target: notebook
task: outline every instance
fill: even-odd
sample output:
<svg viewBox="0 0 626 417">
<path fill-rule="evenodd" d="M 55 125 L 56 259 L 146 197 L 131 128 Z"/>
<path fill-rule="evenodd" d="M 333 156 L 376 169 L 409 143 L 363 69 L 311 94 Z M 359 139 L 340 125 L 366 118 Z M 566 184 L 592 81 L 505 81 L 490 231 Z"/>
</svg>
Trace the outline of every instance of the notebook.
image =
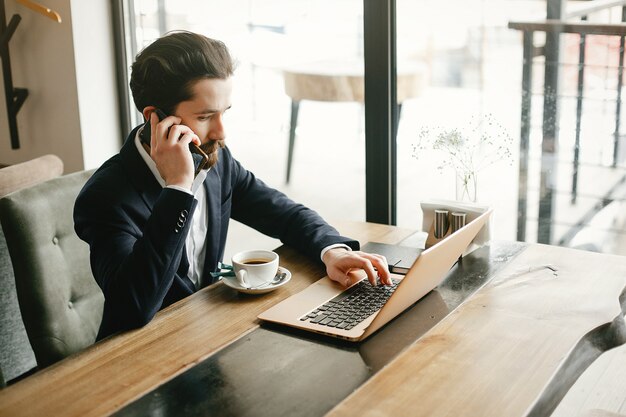
<svg viewBox="0 0 626 417">
<path fill-rule="evenodd" d="M 404 276 L 391 273 L 394 286 L 371 286 L 367 280 L 364 272 L 360 271 L 360 281 L 347 288 L 325 277 L 312 284 L 302 291 L 284 300 L 260 314 L 258 318 L 264 321 L 285 325 L 354 342 L 363 340 L 382 327 L 440 284 L 445 278 L 448 272 L 489 219 L 492 210 L 488 210 L 460 229 L 422 252 Z"/>
</svg>

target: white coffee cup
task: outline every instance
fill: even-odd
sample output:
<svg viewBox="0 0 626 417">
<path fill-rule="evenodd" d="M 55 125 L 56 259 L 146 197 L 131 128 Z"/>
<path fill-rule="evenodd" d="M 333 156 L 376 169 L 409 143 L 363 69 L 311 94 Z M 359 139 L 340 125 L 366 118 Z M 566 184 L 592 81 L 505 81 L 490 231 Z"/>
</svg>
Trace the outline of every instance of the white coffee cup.
<svg viewBox="0 0 626 417">
<path fill-rule="evenodd" d="M 274 252 L 266 250 L 251 250 L 237 253 L 232 258 L 232 263 L 237 280 L 242 287 L 247 288 L 254 288 L 266 285 L 272 281 L 278 272 L 279 260 L 279 256 Z"/>
</svg>

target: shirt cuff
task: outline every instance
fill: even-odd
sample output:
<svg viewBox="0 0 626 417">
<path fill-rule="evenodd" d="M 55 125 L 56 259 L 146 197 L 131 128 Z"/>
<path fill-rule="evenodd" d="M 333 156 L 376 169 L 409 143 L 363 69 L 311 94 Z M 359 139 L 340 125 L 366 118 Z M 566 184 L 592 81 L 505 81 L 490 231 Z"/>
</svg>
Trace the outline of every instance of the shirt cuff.
<svg viewBox="0 0 626 417">
<path fill-rule="evenodd" d="M 332 249 L 339 248 L 343 248 L 347 250 L 348 251 L 352 251 L 352 250 L 348 245 L 342 244 L 334 244 L 326 247 L 321 251 L 320 259 L 324 260 L 323 259 L 323 255 L 324 256 L 326 252 Z"/>
<path fill-rule="evenodd" d="M 164 188 L 169 188 L 181 191 L 193 196 L 193 195 L 192 191 L 183 187 L 175 185 L 168 185 Z"/>
</svg>

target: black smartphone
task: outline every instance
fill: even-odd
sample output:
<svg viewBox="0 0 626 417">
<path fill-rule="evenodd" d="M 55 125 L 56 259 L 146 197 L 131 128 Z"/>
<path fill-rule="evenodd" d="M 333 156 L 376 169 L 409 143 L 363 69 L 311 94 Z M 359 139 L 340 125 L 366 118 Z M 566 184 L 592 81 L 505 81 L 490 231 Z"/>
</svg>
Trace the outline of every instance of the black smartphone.
<svg viewBox="0 0 626 417">
<path fill-rule="evenodd" d="M 207 166 L 209 159 L 208 155 L 199 147 L 194 143 L 189 143 L 189 149 L 192 155 L 193 160 L 195 169 L 194 176 L 197 176 L 200 171 Z M 151 124 L 149 119 L 144 125 L 139 135 L 140 137 L 140 141 L 150 147 L 151 143 Z M 155 111 L 160 121 L 164 119 L 167 115 L 160 109 L 156 109 Z"/>
</svg>

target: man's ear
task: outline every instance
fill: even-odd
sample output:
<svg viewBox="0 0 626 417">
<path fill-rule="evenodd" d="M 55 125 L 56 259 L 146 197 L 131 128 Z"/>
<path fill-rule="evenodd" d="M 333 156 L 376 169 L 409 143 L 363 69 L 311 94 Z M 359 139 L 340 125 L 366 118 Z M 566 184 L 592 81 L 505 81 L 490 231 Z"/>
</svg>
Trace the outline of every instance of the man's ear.
<svg viewBox="0 0 626 417">
<path fill-rule="evenodd" d="M 156 107 L 154 106 L 145 106 L 142 112 L 145 121 L 149 121 L 151 115 L 156 109 Z"/>
</svg>

